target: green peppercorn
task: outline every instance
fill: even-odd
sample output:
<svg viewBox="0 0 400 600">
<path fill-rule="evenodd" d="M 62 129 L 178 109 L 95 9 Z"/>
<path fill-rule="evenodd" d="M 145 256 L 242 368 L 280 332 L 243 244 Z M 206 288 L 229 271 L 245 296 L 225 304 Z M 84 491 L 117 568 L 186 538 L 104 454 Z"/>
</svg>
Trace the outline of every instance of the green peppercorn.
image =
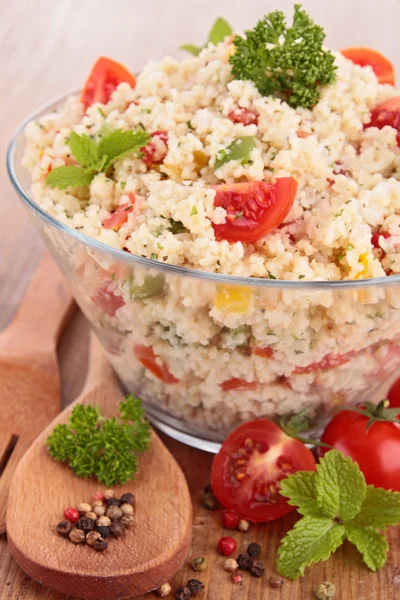
<svg viewBox="0 0 400 600">
<path fill-rule="evenodd" d="M 204 571 L 208 568 L 208 564 L 205 558 L 203 557 L 197 557 L 192 560 L 192 568 L 196 571 Z"/>
<path fill-rule="evenodd" d="M 315 593 L 318 600 L 333 600 L 335 597 L 336 590 L 334 584 L 330 582 L 323 582 L 317 588 Z"/>
</svg>

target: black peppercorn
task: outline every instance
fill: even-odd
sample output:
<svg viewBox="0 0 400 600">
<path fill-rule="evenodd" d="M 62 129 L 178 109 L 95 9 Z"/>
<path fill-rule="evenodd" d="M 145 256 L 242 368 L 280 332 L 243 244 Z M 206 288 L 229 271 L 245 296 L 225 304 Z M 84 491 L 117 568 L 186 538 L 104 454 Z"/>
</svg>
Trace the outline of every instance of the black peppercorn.
<svg viewBox="0 0 400 600">
<path fill-rule="evenodd" d="M 108 545 L 107 541 L 100 537 L 100 538 L 95 541 L 92 547 L 97 551 L 100 552 L 102 552 L 107 549 Z"/>
<path fill-rule="evenodd" d="M 207 484 L 209 485 L 205 486 L 204 490 L 204 494 L 209 493 L 209 492 L 213 493 L 213 489 L 211 484 Z"/>
<path fill-rule="evenodd" d="M 202 498 L 203 504 L 207 509 L 211 510 L 215 510 L 218 506 L 219 504 L 217 499 L 213 492 L 208 492 L 204 494 Z"/>
<path fill-rule="evenodd" d="M 259 544 L 255 543 L 250 543 L 247 549 L 247 552 L 249 556 L 255 559 L 258 559 L 261 553 L 261 547 Z"/>
<path fill-rule="evenodd" d="M 176 594 L 175 596 L 176 600 L 187 600 L 192 597 L 192 594 L 190 589 L 186 586 L 182 587 L 180 587 L 176 590 Z"/>
<path fill-rule="evenodd" d="M 113 521 L 109 527 L 109 531 L 112 537 L 117 538 L 118 538 L 122 537 L 125 531 L 125 526 L 118 521 L 116 520 L 117 521 Z"/>
<path fill-rule="evenodd" d="M 110 530 L 108 526 L 97 526 L 96 529 L 101 535 L 104 538 L 108 538 L 110 534 Z"/>
<path fill-rule="evenodd" d="M 187 583 L 187 587 L 188 587 L 190 591 L 192 596 L 196 596 L 201 593 L 205 586 L 202 582 L 196 579 L 189 579 Z"/>
<path fill-rule="evenodd" d="M 277 588 L 281 587 L 284 583 L 284 579 L 281 577 L 277 575 L 274 574 L 270 577 L 269 582 L 269 586 L 272 588 Z"/>
<path fill-rule="evenodd" d="M 252 565 L 250 569 L 250 572 L 253 577 L 257 577 L 257 578 L 262 576 L 265 568 L 263 563 L 262 562 L 258 560 L 254 560 Z"/>
<path fill-rule="evenodd" d="M 238 554 L 240 555 L 236 558 L 238 565 L 239 569 L 243 570 L 248 571 L 252 568 L 253 560 L 250 556 L 242 554 Z"/>
<path fill-rule="evenodd" d="M 56 529 L 58 534 L 64 537 L 68 537 L 69 534 L 72 528 L 72 525 L 70 521 L 66 520 L 61 520 L 58 524 Z"/>
<path fill-rule="evenodd" d="M 115 506 L 119 507 L 121 503 L 119 499 L 115 498 L 110 498 L 106 499 L 106 504 L 107 508 L 111 506 Z"/>
<path fill-rule="evenodd" d="M 95 521 L 92 519 L 85 517 L 81 517 L 76 524 L 76 528 L 81 530 L 85 532 L 86 533 L 93 530 L 95 525 Z"/>
<path fill-rule="evenodd" d="M 133 506 L 135 505 L 135 495 L 131 493 L 126 493 L 122 495 L 120 499 L 120 505 L 125 504 L 129 504 Z"/>
</svg>

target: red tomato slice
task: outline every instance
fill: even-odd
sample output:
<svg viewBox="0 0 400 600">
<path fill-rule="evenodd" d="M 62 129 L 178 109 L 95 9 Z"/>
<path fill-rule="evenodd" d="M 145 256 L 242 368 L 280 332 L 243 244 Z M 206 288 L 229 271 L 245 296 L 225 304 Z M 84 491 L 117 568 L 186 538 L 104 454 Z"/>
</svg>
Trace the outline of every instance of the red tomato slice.
<svg viewBox="0 0 400 600">
<path fill-rule="evenodd" d="M 344 364 L 348 362 L 358 354 L 359 354 L 359 351 L 351 351 L 344 354 L 329 354 L 324 357 L 321 361 L 313 363 L 303 367 L 295 367 L 294 374 L 310 373 L 315 372 L 328 370 Z"/>
<path fill-rule="evenodd" d="M 258 386 L 257 382 L 249 382 L 243 379 L 237 378 L 232 378 L 220 384 L 221 388 L 225 391 L 236 390 L 255 390 Z"/>
<path fill-rule="evenodd" d="M 390 234 L 385 232 L 378 232 L 380 233 L 376 233 L 372 234 L 371 238 L 371 242 L 374 248 L 378 249 L 382 249 L 381 248 L 379 244 L 379 239 L 381 236 L 385 238 L 386 239 L 390 238 Z"/>
<path fill-rule="evenodd" d="M 393 85 L 395 82 L 394 67 L 390 60 L 378 51 L 367 47 L 351 47 L 341 50 L 341 53 L 355 64 L 362 66 L 371 66 L 378 79 L 381 84 L 386 83 Z"/>
<path fill-rule="evenodd" d="M 101 288 L 91 299 L 95 305 L 105 312 L 109 316 L 114 316 L 117 310 L 122 307 L 125 303 L 121 296 L 117 296 L 111 291 L 109 291 L 105 288 Z"/>
<path fill-rule="evenodd" d="M 170 384 L 174 384 L 180 382 L 170 372 L 165 362 L 163 360 L 159 365 L 159 357 L 155 354 L 153 349 L 150 347 L 142 345 L 134 345 L 134 353 L 136 357 L 146 369 L 150 370 L 153 374 L 156 377 L 165 383 Z"/>
<path fill-rule="evenodd" d="M 397 135 L 396 137 L 398 146 L 400 146 L 400 96 L 396 96 L 376 106 L 370 113 L 371 118 L 370 122 L 364 125 L 364 129 L 371 127 L 376 127 L 381 130 L 385 126 L 390 126 L 397 130 Z"/>
<path fill-rule="evenodd" d="M 168 149 L 168 133 L 164 131 L 156 131 L 151 134 L 153 139 L 144 147 L 140 149 L 143 153 L 142 159 L 146 165 L 157 164 L 161 163 L 167 155 Z"/>
<path fill-rule="evenodd" d="M 277 178 L 273 184 L 259 181 L 230 184 L 221 184 L 213 186 L 216 191 L 214 206 L 222 207 L 227 211 L 226 222 L 222 224 L 212 224 L 217 240 L 226 240 L 230 242 L 235 242 L 239 241 L 252 243 L 264 237 L 280 225 L 289 212 L 295 198 L 297 190 L 297 182 L 291 177 Z"/>
<path fill-rule="evenodd" d="M 241 107 L 237 107 L 236 109 L 229 113 L 228 118 L 235 123 L 241 123 L 246 126 L 252 124 L 258 125 L 258 120 L 259 114 L 254 110 L 246 108 Z"/>
<path fill-rule="evenodd" d="M 124 223 L 126 223 L 128 219 L 128 214 L 133 211 L 134 195 L 130 193 L 132 204 L 125 203 L 119 206 L 110 216 L 103 220 L 102 224 L 105 228 L 115 230 L 113 231 L 118 231 Z"/>
<path fill-rule="evenodd" d="M 121 64 L 113 60 L 106 57 L 99 57 L 93 66 L 82 91 L 80 99 L 86 109 L 96 102 L 105 104 L 109 101 L 112 94 L 117 87 L 122 82 L 127 82 L 133 89 L 136 84 L 136 78 Z"/>
<path fill-rule="evenodd" d="M 255 347 L 253 350 L 253 354 L 258 355 L 256 356 L 267 358 L 271 358 L 273 354 L 273 350 L 269 347 Z"/>
<path fill-rule="evenodd" d="M 279 518 L 296 509 L 287 503 L 286 499 L 279 494 L 280 480 L 300 470 L 315 471 L 315 459 L 310 450 L 301 442 L 288 436 L 272 421 L 265 419 L 259 419 L 241 425 L 230 434 L 213 460 L 211 478 L 212 487 L 215 494 L 224 507 L 235 511 L 239 517 L 254 522 L 265 522 Z"/>
</svg>

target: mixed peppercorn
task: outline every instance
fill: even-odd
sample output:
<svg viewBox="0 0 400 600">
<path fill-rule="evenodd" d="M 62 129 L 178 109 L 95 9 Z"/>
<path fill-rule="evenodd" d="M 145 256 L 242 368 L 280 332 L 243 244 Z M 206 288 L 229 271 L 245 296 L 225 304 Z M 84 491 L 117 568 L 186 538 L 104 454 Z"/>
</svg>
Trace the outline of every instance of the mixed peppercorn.
<svg viewBox="0 0 400 600">
<path fill-rule="evenodd" d="M 91 504 L 84 502 L 77 504 L 76 508 L 66 508 L 64 512 L 64 519 L 59 522 L 56 529 L 58 534 L 68 539 L 75 544 L 85 543 L 98 552 L 102 552 L 108 548 L 107 538 L 121 538 L 124 534 L 126 529 L 133 525 L 134 519 L 135 496 L 131 493 L 125 493 L 119 499 L 115 497 L 113 490 L 106 490 L 104 493 L 100 492 L 96 493 Z"/>
</svg>

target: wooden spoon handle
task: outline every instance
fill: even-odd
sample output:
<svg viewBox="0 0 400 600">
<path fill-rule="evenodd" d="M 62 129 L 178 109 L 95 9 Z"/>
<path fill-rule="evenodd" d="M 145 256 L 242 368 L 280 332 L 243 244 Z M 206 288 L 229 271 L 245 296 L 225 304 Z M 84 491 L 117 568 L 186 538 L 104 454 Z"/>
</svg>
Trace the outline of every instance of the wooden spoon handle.
<svg viewBox="0 0 400 600">
<path fill-rule="evenodd" d="M 63 277 L 56 264 L 50 256 L 46 253 L 37 268 L 23 298 L 18 311 L 12 322 L 0 337 L 0 350 L 3 356 L 6 352 L 10 355 L 23 357 L 38 353 L 42 354 L 55 351 L 57 344 L 65 325 L 72 313 L 74 302 L 67 288 Z"/>
</svg>

